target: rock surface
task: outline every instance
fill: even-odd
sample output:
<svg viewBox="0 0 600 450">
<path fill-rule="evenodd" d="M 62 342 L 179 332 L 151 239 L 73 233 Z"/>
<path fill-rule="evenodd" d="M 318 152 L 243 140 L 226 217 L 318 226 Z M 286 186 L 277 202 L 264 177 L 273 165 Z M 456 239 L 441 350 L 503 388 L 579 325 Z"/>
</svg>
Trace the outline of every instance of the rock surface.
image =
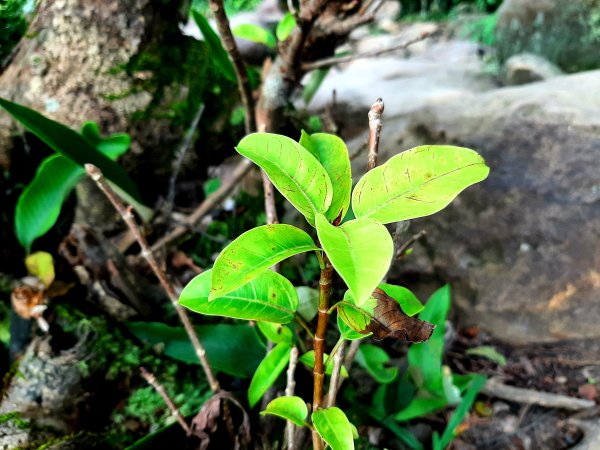
<svg viewBox="0 0 600 450">
<path fill-rule="evenodd" d="M 545 80 L 561 75 L 562 71 L 558 67 L 542 57 L 529 53 L 524 53 L 512 56 L 505 62 L 504 69 L 504 80 L 507 85 L 519 85 Z"/>
<path fill-rule="evenodd" d="M 427 230 L 427 239 L 414 245 L 415 253 L 393 269 L 401 279 L 439 277 L 452 283 L 454 290 L 454 304 L 466 322 L 481 326 L 500 338 L 517 343 L 600 337 L 598 322 L 600 315 L 600 233 L 600 71 L 591 71 L 518 87 L 504 88 L 485 93 L 474 93 L 440 103 L 433 103 L 409 114 L 390 116 L 386 105 L 380 152 L 382 162 L 400 150 L 427 143 L 463 145 L 480 151 L 491 167 L 491 174 L 486 181 L 465 191 L 445 210 L 433 216 L 412 221 L 412 231 Z M 363 144 L 366 135 L 360 135 L 350 145 L 352 151 Z M 358 175 L 364 163 L 355 161 L 354 174 Z"/>
</svg>

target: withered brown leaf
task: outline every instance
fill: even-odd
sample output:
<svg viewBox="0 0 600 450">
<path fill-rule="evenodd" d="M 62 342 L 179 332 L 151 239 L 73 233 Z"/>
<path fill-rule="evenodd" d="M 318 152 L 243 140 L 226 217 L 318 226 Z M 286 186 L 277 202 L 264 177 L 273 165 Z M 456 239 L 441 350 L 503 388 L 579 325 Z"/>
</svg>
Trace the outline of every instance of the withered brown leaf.
<svg viewBox="0 0 600 450">
<path fill-rule="evenodd" d="M 360 308 L 348 302 L 341 302 L 337 309 L 343 321 L 354 330 L 362 334 L 373 333 L 373 337 L 377 339 L 393 338 L 402 340 L 406 342 L 423 342 L 430 338 L 435 328 L 433 324 L 405 314 L 396 300 L 386 294 L 383 290 L 376 288 L 370 300 Z"/>
</svg>

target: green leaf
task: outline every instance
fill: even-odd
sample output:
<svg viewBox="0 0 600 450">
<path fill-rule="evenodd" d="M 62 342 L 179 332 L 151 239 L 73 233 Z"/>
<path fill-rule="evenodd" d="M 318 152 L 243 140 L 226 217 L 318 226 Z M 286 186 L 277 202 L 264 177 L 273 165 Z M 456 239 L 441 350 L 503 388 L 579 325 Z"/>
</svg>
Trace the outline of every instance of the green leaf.
<svg viewBox="0 0 600 450">
<path fill-rule="evenodd" d="M 24 190 L 19 197 L 15 211 L 15 232 L 20 244 L 29 252 L 33 241 L 47 232 L 57 221 L 62 205 L 72 190 L 85 174 L 84 170 L 69 159 L 61 155 L 56 154 L 47 158 L 39 165 L 32 181 Z"/>
<path fill-rule="evenodd" d="M 234 68 L 225 49 L 224 49 L 219 37 L 212 28 L 205 17 L 198 11 L 192 8 L 191 14 L 199 29 L 202 34 L 211 54 L 211 58 L 214 63 L 220 70 L 222 75 L 228 80 L 232 82 L 236 82 L 236 76 Z"/>
<path fill-rule="evenodd" d="M 267 339 L 274 343 L 292 343 L 294 335 L 292 331 L 289 327 L 279 324 L 268 322 L 260 321 L 256 323 L 260 330 Z"/>
<path fill-rule="evenodd" d="M 255 133 L 247 136 L 241 140 L 236 149 L 241 154 L 254 162 L 264 170 L 274 185 L 291 204 L 306 217 L 307 221 L 313 226 L 315 214 L 326 212 L 331 203 L 333 192 L 331 181 L 327 173 L 320 163 L 309 151 L 293 140 L 287 137 L 268 133 Z"/>
<path fill-rule="evenodd" d="M 310 322 L 316 316 L 318 311 L 319 293 L 318 289 L 311 288 L 307 286 L 299 286 L 295 288 L 299 298 L 299 304 L 297 312 L 305 321 Z"/>
<path fill-rule="evenodd" d="M 394 416 L 395 420 L 402 422 L 403 421 L 407 421 L 415 418 L 422 417 L 434 412 L 441 410 L 447 406 L 447 402 L 445 398 L 418 396 L 411 401 L 408 407 L 398 413 Z"/>
<path fill-rule="evenodd" d="M 300 356 L 299 361 L 312 370 L 314 367 L 314 350 L 311 350 Z M 324 353 L 324 362 L 327 361 L 327 363 L 325 366 L 325 372 L 327 375 L 331 375 L 333 370 L 333 358 L 329 358 L 329 355 L 326 353 Z M 340 373 L 345 379 L 349 375 L 347 370 L 343 365 Z"/>
<path fill-rule="evenodd" d="M 208 180 L 203 184 L 203 189 L 205 197 L 207 197 L 218 190 L 221 185 L 221 180 L 218 178 L 212 178 Z"/>
<path fill-rule="evenodd" d="M 386 384 L 392 382 L 398 375 L 398 367 L 385 367 L 390 360 L 389 356 L 382 348 L 368 344 L 364 344 L 360 346 L 356 356 L 356 362 L 362 367 L 379 383 Z"/>
<path fill-rule="evenodd" d="M 412 433 L 409 429 L 399 426 L 390 416 L 382 421 L 383 425 L 387 428 L 394 433 L 394 435 L 404 443 L 412 450 L 423 450 L 423 446 L 419 441 Z"/>
<path fill-rule="evenodd" d="M 356 331 L 344 321 L 340 315 L 339 310 L 338 309 L 337 320 L 337 325 L 342 337 L 347 340 L 356 340 L 361 339 L 368 336 L 373 333 L 364 334 Z"/>
<path fill-rule="evenodd" d="M 282 396 L 284 397 L 279 397 L 271 401 L 267 406 L 265 410 L 260 413 L 262 415 L 272 414 L 282 418 L 288 420 L 301 427 L 305 425 L 305 421 L 308 414 L 308 410 L 306 404 L 302 398 L 295 396 Z"/>
<path fill-rule="evenodd" d="M 264 45 L 270 48 L 275 48 L 277 44 L 277 40 L 274 34 L 270 30 L 254 24 L 241 24 L 232 29 L 232 32 L 236 37 L 247 40 Z"/>
<path fill-rule="evenodd" d="M 89 122 L 85 122 L 81 129 L 81 133 L 84 138 L 99 151 L 109 157 L 110 159 L 115 160 L 127 151 L 131 143 L 131 138 L 127 133 L 113 134 L 107 138 L 102 137 L 97 124 L 91 121 Z"/>
<path fill-rule="evenodd" d="M 286 367 L 289 361 L 292 348 L 292 345 L 283 342 L 276 345 L 266 356 L 260 364 L 252 378 L 248 391 L 248 400 L 251 407 L 254 407 L 256 404 L 273 384 Z"/>
<path fill-rule="evenodd" d="M 470 149 L 450 146 L 419 146 L 394 156 L 384 164 L 370 171 L 361 178 L 355 188 L 352 197 L 352 205 L 355 216 L 361 218 L 373 218 L 385 224 L 431 215 L 446 207 L 460 192 L 469 186 L 485 179 L 490 171 L 482 157 Z"/>
<path fill-rule="evenodd" d="M 462 401 L 458 407 L 457 407 L 449 421 L 439 442 L 438 449 L 443 450 L 447 448 L 455 437 L 456 430 L 468 413 L 478 393 L 484 386 L 486 382 L 486 377 L 482 375 L 475 375 L 472 381 L 469 383 Z"/>
<path fill-rule="evenodd" d="M 366 302 L 389 269 L 393 253 L 393 240 L 385 227 L 373 219 L 357 219 L 346 223 L 338 227 L 332 226 L 323 215 L 319 214 L 316 217 L 316 225 L 318 236 L 322 246 L 335 269 L 340 275 L 353 294 L 355 303 L 359 307 Z"/>
<path fill-rule="evenodd" d="M 417 385 L 423 387 L 433 395 L 444 396 L 443 384 L 442 361 L 443 356 L 446 319 L 450 306 L 450 287 L 447 285 L 434 292 L 426 304 L 424 309 L 419 315 L 420 319 L 433 323 L 436 327 L 431 337 L 427 342 L 411 346 L 408 352 L 409 369 L 411 376 Z"/>
<path fill-rule="evenodd" d="M 330 206 L 324 216 L 332 223 L 337 219 L 337 223 L 341 222 L 348 209 L 350 202 L 352 187 L 352 180 L 350 162 L 347 148 L 343 140 L 333 134 L 317 133 L 310 135 L 302 131 L 300 142 L 301 145 L 317 158 L 328 174 L 333 186 L 333 196 Z"/>
<path fill-rule="evenodd" d="M 50 253 L 39 251 L 27 256 L 25 260 L 25 264 L 28 272 L 38 278 L 47 289 L 53 282 L 55 278 L 55 269 L 52 255 Z"/>
<path fill-rule="evenodd" d="M 264 355 L 264 346 L 261 342 L 255 328 L 245 324 L 217 324 L 195 326 L 200 341 L 206 350 L 209 361 L 214 370 L 241 378 L 248 378 L 253 374 Z M 162 323 L 152 322 L 128 322 L 127 327 L 137 338 L 151 345 L 155 348 L 161 348 L 166 355 L 176 360 L 194 364 L 200 364 L 196 354 L 183 327 L 171 327 Z"/>
<path fill-rule="evenodd" d="M 136 185 L 129 177 L 127 173 L 122 167 L 100 152 L 79 133 L 59 123 L 49 119 L 35 111 L 18 104 L 0 98 L 0 107 L 4 108 L 11 116 L 19 122 L 29 131 L 34 134 L 54 150 L 81 166 L 90 163 L 98 167 L 103 173 L 105 177 L 138 202 L 142 201 Z"/>
<path fill-rule="evenodd" d="M 402 310 L 406 315 L 411 317 L 421 312 L 424 308 L 423 304 L 418 299 L 410 290 L 405 287 L 382 283 L 379 286 L 386 294 L 393 298 L 399 303 Z"/>
<path fill-rule="evenodd" d="M 248 283 L 228 294 L 212 301 L 208 300 L 211 284 L 212 270 L 208 270 L 197 276 L 189 282 L 180 295 L 179 302 L 182 306 L 200 314 L 221 316 L 239 319 L 265 321 L 279 323 L 287 323 L 293 320 L 295 311 L 298 305 L 298 297 L 291 283 L 284 277 L 277 273 L 267 270 Z"/>
<path fill-rule="evenodd" d="M 285 41 L 289 36 L 295 27 L 296 25 L 296 20 L 294 16 L 291 12 L 287 12 L 277 25 L 276 30 L 276 36 L 279 41 Z"/>
<path fill-rule="evenodd" d="M 507 363 L 505 356 L 500 353 L 492 346 L 480 346 L 472 348 L 466 350 L 466 354 L 473 355 L 481 356 L 495 362 L 500 366 L 505 366 Z"/>
<path fill-rule="evenodd" d="M 447 366 L 442 366 L 442 377 L 443 389 L 447 404 L 453 406 L 459 404 L 461 400 L 461 389 L 454 384 L 451 369 Z"/>
<path fill-rule="evenodd" d="M 332 450 L 350 450 L 354 449 L 353 431 L 350 423 L 343 411 L 336 407 L 329 407 L 331 408 L 319 409 L 312 413 L 312 420 L 316 430 L 326 443 L 330 446 Z"/>
<path fill-rule="evenodd" d="M 308 81 L 304 86 L 302 93 L 302 97 L 306 106 L 308 106 L 314 97 L 314 96 L 322 84 L 330 70 L 328 67 L 324 69 L 316 69 L 310 73 Z"/>
<path fill-rule="evenodd" d="M 282 224 L 275 224 L 256 227 L 242 234 L 232 242 L 220 253 L 215 262 L 212 274 L 212 287 L 209 298 L 210 301 L 229 293 L 250 281 L 274 265 L 294 255 L 308 251 L 319 249 L 309 235 L 300 229 L 290 225 Z"/>
</svg>

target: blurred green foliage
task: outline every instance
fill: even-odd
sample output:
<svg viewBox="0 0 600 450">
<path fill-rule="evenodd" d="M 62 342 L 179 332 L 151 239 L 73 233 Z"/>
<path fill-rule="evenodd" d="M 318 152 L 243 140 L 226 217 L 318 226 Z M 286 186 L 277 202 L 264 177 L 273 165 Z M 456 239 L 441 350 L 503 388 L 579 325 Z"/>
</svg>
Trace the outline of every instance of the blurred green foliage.
<svg viewBox="0 0 600 450">
<path fill-rule="evenodd" d="M 2 0 L 0 3 L 0 68 L 3 64 L 4 60 L 11 52 L 13 48 L 19 40 L 25 34 L 27 27 L 27 22 L 25 16 L 26 12 L 31 8 L 33 2 L 26 0 Z"/>
<path fill-rule="evenodd" d="M 230 14 L 234 14 L 238 12 L 246 11 L 251 10 L 255 8 L 260 4 L 262 0 L 225 0 L 224 3 L 226 11 Z M 196 9 L 204 14 L 208 12 L 210 9 L 208 5 L 208 0 L 193 0 L 192 4 L 192 8 Z"/>
<path fill-rule="evenodd" d="M 453 10 L 458 7 L 465 8 L 470 8 L 475 11 L 482 12 L 494 12 L 501 4 L 503 0 L 400 0 L 402 8 L 401 16 L 409 16 L 418 14 L 432 18 L 444 18 Z"/>
</svg>

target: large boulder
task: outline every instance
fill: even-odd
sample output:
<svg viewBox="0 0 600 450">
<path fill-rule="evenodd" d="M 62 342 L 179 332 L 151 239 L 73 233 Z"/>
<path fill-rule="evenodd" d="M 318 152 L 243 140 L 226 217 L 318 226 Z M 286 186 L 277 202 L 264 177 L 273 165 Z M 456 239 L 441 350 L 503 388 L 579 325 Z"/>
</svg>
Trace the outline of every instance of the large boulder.
<svg viewBox="0 0 600 450">
<path fill-rule="evenodd" d="M 426 106 L 411 114 L 385 115 L 381 141 L 381 162 L 401 150 L 422 144 L 453 144 L 477 149 L 485 158 L 492 169 L 489 178 L 482 183 L 466 190 L 445 211 L 412 222 L 412 231 L 427 230 L 427 237 L 415 245 L 413 254 L 395 267 L 393 276 L 406 280 L 441 278 L 452 283 L 454 290 L 454 302 L 466 322 L 482 326 L 500 338 L 516 343 L 551 341 L 572 338 L 600 338 L 600 292 L 600 70 L 555 78 L 549 81 L 462 96 L 458 99 Z M 349 145 L 355 149 L 364 142 L 365 136 L 360 136 Z M 354 174 L 364 169 L 364 161 L 357 161 Z"/>
<path fill-rule="evenodd" d="M 504 80 L 507 85 L 519 85 L 537 81 L 547 80 L 547 79 L 561 75 L 562 71 L 556 66 L 542 57 L 529 53 L 522 53 L 520 54 L 511 56 L 505 63 L 504 76 Z"/>
</svg>

